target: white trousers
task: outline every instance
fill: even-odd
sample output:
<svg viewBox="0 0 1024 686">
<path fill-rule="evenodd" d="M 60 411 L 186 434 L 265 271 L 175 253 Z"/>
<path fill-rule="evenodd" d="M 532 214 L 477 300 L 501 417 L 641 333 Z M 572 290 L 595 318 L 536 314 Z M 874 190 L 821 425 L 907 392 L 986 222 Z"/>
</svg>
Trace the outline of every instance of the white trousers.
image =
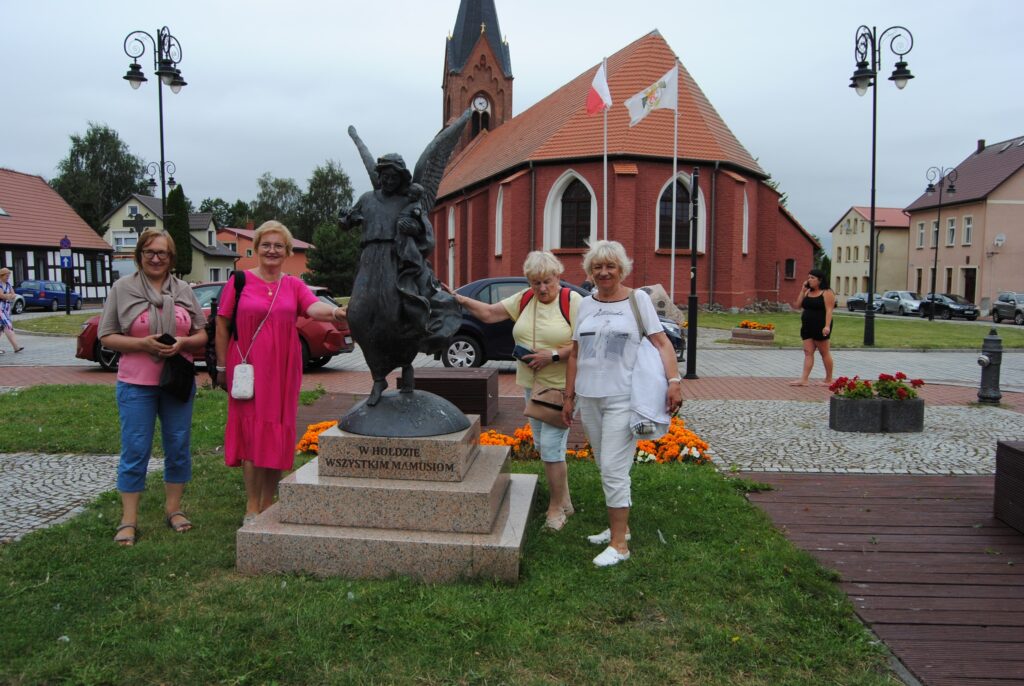
<svg viewBox="0 0 1024 686">
<path fill-rule="evenodd" d="M 593 398 L 578 396 L 579 411 L 600 472 L 607 508 L 623 508 L 631 506 L 630 474 L 635 452 L 635 440 L 629 426 L 631 413 L 630 406 L 630 395 Z"/>
</svg>

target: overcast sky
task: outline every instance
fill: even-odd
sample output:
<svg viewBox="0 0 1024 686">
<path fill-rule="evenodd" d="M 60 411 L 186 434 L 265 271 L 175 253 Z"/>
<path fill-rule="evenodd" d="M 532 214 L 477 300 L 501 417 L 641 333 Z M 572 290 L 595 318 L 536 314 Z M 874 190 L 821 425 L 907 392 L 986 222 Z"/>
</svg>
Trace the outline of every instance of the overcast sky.
<svg viewBox="0 0 1024 686">
<path fill-rule="evenodd" d="M 0 166 L 52 178 L 73 133 L 84 133 L 90 120 L 113 127 L 134 153 L 147 161 L 159 160 L 157 91 L 150 52 L 140 60 L 150 81 L 134 92 L 122 78 L 130 62 L 122 41 L 131 30 L 169 27 L 184 48 L 180 69 L 188 85 L 177 96 L 164 89 L 166 157 L 177 165 L 176 177 L 196 206 L 204 197 L 253 200 L 261 173 L 294 178 L 303 189 L 312 170 L 329 158 L 341 162 L 359 193 L 370 186 L 345 128 L 353 123 L 375 155 L 399 151 L 411 165 L 441 125 L 441 87 L 445 39 L 454 26 L 459 0 L 369 2 L 294 0 L 181 0 L 173 4 L 112 0 L 0 0 Z M 739 140 L 789 195 L 789 208 L 808 231 L 823 237 L 850 205 L 869 205 L 870 175 L 871 93 L 859 98 L 848 85 L 854 65 L 854 35 L 859 24 L 908 27 L 915 43 L 906 59 L 915 77 L 902 92 L 886 80 L 896 58 L 884 51 L 878 101 L 878 206 L 907 206 L 922 192 L 928 167 L 958 165 L 984 137 L 990 144 L 1024 134 L 1024 97 L 1019 81 L 1024 69 L 1024 3 L 1014 0 L 965 2 L 800 0 L 713 2 L 642 0 L 630 3 L 599 0 L 496 0 L 501 31 L 509 40 L 514 81 L 514 111 L 518 113 L 637 38 L 658 28 Z M 631 94 L 613 93 L 616 107 Z"/>
</svg>

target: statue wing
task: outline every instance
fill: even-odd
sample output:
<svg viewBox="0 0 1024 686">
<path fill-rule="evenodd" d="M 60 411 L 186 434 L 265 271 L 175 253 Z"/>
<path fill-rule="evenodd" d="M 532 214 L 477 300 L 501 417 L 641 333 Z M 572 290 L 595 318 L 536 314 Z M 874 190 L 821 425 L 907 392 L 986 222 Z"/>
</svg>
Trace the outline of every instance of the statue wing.
<svg viewBox="0 0 1024 686">
<path fill-rule="evenodd" d="M 348 132 L 356 146 L 365 167 L 367 171 L 372 185 L 375 190 L 380 190 L 380 182 L 375 168 L 376 164 L 375 159 L 359 136 L 354 126 L 348 126 Z"/>
<path fill-rule="evenodd" d="M 416 164 L 413 176 L 413 181 L 423 186 L 424 192 L 421 203 L 427 213 L 434 207 L 438 187 L 449 159 L 450 155 L 461 135 L 465 126 L 471 115 L 471 109 L 467 108 L 464 113 L 436 136 L 421 154 Z"/>
</svg>

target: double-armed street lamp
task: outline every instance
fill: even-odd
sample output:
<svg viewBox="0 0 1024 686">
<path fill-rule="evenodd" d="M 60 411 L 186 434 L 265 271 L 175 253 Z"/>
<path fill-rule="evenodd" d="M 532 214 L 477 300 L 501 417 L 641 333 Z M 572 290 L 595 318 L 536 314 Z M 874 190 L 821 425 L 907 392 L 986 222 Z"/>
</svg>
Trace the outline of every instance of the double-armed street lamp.
<svg viewBox="0 0 1024 686">
<path fill-rule="evenodd" d="M 882 48 L 886 39 L 891 53 L 898 57 L 893 71 L 888 80 L 893 81 L 897 88 L 903 89 L 912 77 L 904 58 L 913 48 L 913 35 L 903 26 L 890 27 L 878 33 L 877 28 L 861 25 L 857 30 L 855 38 L 856 68 L 850 80 L 850 87 L 855 89 L 858 95 L 864 95 L 868 88 L 872 89 L 871 187 L 870 194 L 870 227 L 869 268 L 864 335 L 864 346 L 874 346 L 874 324 L 873 295 L 875 291 L 876 261 L 876 237 L 875 233 L 876 189 L 877 107 L 877 76 L 881 64 Z"/>
<path fill-rule="evenodd" d="M 176 168 L 173 162 L 168 160 L 164 162 L 162 170 L 159 164 L 155 162 L 150 162 L 147 166 L 145 174 L 150 177 L 147 186 L 150 190 L 151 194 L 155 192 L 157 184 L 155 178 L 157 174 L 162 172 L 166 174 L 167 178 L 167 186 L 172 192 L 177 185 L 177 183 L 173 176 L 176 171 Z"/>
<path fill-rule="evenodd" d="M 157 88 L 158 92 L 160 148 L 160 160 L 159 167 L 162 205 L 166 205 L 167 173 L 170 166 L 172 190 L 175 184 L 173 180 L 173 164 L 165 161 L 162 88 L 165 84 L 173 93 L 177 93 L 187 84 L 176 65 L 181 61 L 182 53 L 178 39 L 171 34 L 168 27 L 164 26 L 157 32 L 156 37 L 145 31 L 139 30 L 129 33 L 124 40 L 124 53 L 133 60 L 123 78 L 128 81 L 133 89 L 137 89 L 148 80 L 137 60 L 145 53 L 148 39 L 154 62 L 154 73 L 158 78 Z M 152 167 L 154 163 L 150 163 L 151 176 L 155 175 L 155 171 Z"/>
<path fill-rule="evenodd" d="M 931 277 L 931 302 L 928 317 L 929 321 L 934 320 L 937 299 L 936 288 L 937 266 L 940 238 L 942 229 L 941 224 L 941 212 L 944 182 L 946 182 L 946 192 L 950 194 L 956 194 L 955 183 L 958 177 L 956 169 L 933 166 L 925 174 L 929 182 L 925 192 L 929 195 L 935 193 L 937 185 L 938 196 L 937 215 L 935 222 L 935 227 L 932 233 L 934 247 L 933 267 Z"/>
</svg>

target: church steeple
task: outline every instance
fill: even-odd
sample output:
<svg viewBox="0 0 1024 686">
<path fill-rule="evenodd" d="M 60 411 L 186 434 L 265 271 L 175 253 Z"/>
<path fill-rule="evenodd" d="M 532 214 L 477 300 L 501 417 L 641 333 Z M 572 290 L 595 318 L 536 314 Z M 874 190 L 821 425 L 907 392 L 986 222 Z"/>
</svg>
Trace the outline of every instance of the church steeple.
<svg viewBox="0 0 1024 686">
<path fill-rule="evenodd" d="M 501 36 L 494 0 L 461 0 L 453 33 L 447 38 L 443 84 L 442 126 L 471 106 L 474 110 L 473 118 L 455 151 L 460 149 L 482 131 L 494 129 L 512 117 L 512 76 L 509 45 Z"/>
</svg>

